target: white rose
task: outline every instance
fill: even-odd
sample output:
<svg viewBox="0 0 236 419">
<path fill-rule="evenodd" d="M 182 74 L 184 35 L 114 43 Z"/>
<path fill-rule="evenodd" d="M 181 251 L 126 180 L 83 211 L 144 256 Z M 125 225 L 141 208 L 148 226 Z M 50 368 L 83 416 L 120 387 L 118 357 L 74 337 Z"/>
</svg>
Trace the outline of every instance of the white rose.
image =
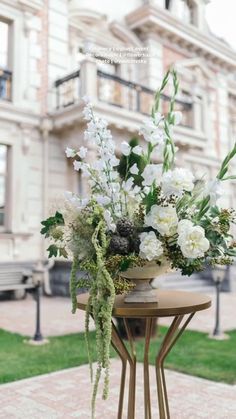
<svg viewBox="0 0 236 419">
<path fill-rule="evenodd" d="M 76 151 L 74 149 L 67 147 L 65 151 L 65 153 L 67 157 L 67 158 L 71 158 L 75 157 L 76 153 Z"/>
<path fill-rule="evenodd" d="M 129 156 L 130 152 L 131 152 L 131 148 L 129 144 L 125 141 L 124 140 L 121 144 L 121 151 L 123 155 L 128 156 Z"/>
<path fill-rule="evenodd" d="M 184 219 L 179 221 L 177 231 L 179 235 L 180 235 L 186 231 L 193 226 L 193 224 L 190 220 L 186 219 Z"/>
<path fill-rule="evenodd" d="M 178 219 L 177 215 L 176 210 L 173 206 L 167 206 L 165 207 L 154 205 L 151 208 L 150 212 L 145 216 L 145 225 L 153 227 L 156 230 L 162 235 L 166 235 L 169 236 L 173 235 L 176 231 L 178 223 Z"/>
<path fill-rule="evenodd" d="M 178 228 L 179 236 L 177 241 L 182 253 L 184 257 L 189 258 L 193 258 L 204 257 L 205 252 L 209 249 L 209 240 L 205 237 L 205 233 L 204 229 L 200 226 L 195 226 L 188 220 L 183 220 L 179 224 Z"/>
<path fill-rule="evenodd" d="M 192 173 L 187 169 L 179 168 L 177 168 L 172 171 L 169 171 L 163 174 L 161 182 L 163 194 L 167 196 L 172 195 L 181 196 L 185 190 L 186 191 L 190 192 L 193 190 L 194 186 L 194 177 Z"/>
<path fill-rule="evenodd" d="M 140 250 L 139 254 L 141 258 L 146 259 L 150 261 L 157 258 L 163 254 L 163 249 L 161 241 L 157 239 L 156 234 L 152 231 L 150 232 L 145 232 L 140 234 L 140 238 L 141 242 L 140 245 Z"/>
<path fill-rule="evenodd" d="M 142 173 L 143 180 L 142 185 L 144 186 L 148 186 L 152 185 L 153 182 L 156 181 L 156 184 L 160 184 L 160 180 L 162 172 L 162 165 L 160 164 L 148 164 Z"/>
<path fill-rule="evenodd" d="M 140 172 L 139 171 L 137 164 L 136 163 L 134 164 L 130 167 L 130 173 L 136 175 Z"/>
</svg>

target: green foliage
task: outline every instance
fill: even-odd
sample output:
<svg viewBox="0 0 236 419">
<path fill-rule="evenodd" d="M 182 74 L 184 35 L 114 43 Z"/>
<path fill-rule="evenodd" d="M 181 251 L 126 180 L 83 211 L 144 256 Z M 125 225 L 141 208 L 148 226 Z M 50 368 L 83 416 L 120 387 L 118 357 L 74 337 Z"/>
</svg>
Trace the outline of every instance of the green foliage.
<svg viewBox="0 0 236 419">
<path fill-rule="evenodd" d="M 74 256 L 73 263 L 72 261 L 72 266 L 70 276 L 70 292 L 72 303 L 72 312 L 73 314 L 76 312 L 77 306 L 77 295 L 76 291 L 77 287 L 77 276 L 76 276 L 79 266 L 79 261 L 78 256 Z"/>
<path fill-rule="evenodd" d="M 160 193 L 160 189 L 159 185 L 158 187 L 154 185 L 153 186 L 150 191 L 145 197 L 142 202 L 144 205 L 146 209 L 146 213 L 148 213 L 153 205 L 157 204 L 158 202 L 158 197 Z"/>
<path fill-rule="evenodd" d="M 225 177 L 229 169 L 229 164 L 232 159 L 236 154 L 236 144 L 235 142 L 233 149 L 229 152 L 225 158 L 222 163 L 219 171 L 216 178 L 222 181 L 230 179 L 236 179 L 236 176 L 229 176 Z"/>
<path fill-rule="evenodd" d="M 48 237 L 50 237 L 50 233 L 53 227 L 58 227 L 56 226 L 64 225 L 64 219 L 62 214 L 57 211 L 56 211 L 55 215 L 50 217 L 47 219 L 41 222 L 41 223 L 43 226 L 43 228 L 41 230 L 41 234 L 45 235 L 46 239 Z"/>
<path fill-rule="evenodd" d="M 58 257 L 56 256 L 67 258 L 68 256 L 66 249 L 63 247 L 59 247 L 55 244 L 51 244 L 47 249 L 47 250 L 49 253 L 48 257 L 50 258 L 53 257 Z"/>
<path fill-rule="evenodd" d="M 138 145 L 139 145 L 139 140 L 136 138 L 132 138 L 129 142 L 129 144 L 131 148 L 131 152 L 129 156 L 122 155 L 120 159 L 120 162 L 117 168 L 118 172 L 123 180 L 127 180 L 131 175 L 134 179 L 134 184 L 138 185 L 140 186 L 142 182 L 143 179 L 140 173 L 142 173 L 144 169 L 146 164 L 144 159 L 143 156 L 139 156 L 136 154 L 132 152 L 132 147 L 133 148 Z M 137 175 L 132 175 L 129 171 L 130 167 L 135 164 L 136 163 L 139 170 L 139 174 Z"/>
<path fill-rule="evenodd" d="M 98 388 L 98 386 L 102 372 L 103 370 L 105 372 L 103 394 L 103 399 L 107 399 L 108 395 L 109 379 L 109 367 L 110 351 L 112 320 L 112 313 L 115 296 L 115 290 L 113 281 L 105 266 L 105 261 L 104 257 L 107 249 L 107 243 L 105 231 L 106 229 L 104 222 L 101 220 L 98 224 L 94 232 L 92 239 L 96 254 L 96 259 L 97 271 L 95 280 L 92 283 L 90 290 L 90 297 L 86 312 L 86 341 L 89 342 L 88 336 L 89 324 L 89 314 L 92 313 L 96 328 L 97 363 L 97 368 L 93 387 L 92 404 L 92 416 L 94 419 L 95 411 L 95 405 Z M 87 345 L 89 350 L 89 345 Z"/>
</svg>

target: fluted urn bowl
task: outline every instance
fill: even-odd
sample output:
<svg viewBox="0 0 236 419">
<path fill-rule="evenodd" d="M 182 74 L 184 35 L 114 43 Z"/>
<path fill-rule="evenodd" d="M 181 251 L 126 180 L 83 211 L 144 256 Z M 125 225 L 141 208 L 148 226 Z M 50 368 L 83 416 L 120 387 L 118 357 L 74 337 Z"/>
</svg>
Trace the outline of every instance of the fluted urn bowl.
<svg viewBox="0 0 236 419">
<path fill-rule="evenodd" d="M 158 303 L 158 296 L 156 291 L 151 285 L 151 281 L 155 278 L 171 271 L 170 266 L 166 261 L 162 262 L 159 266 L 155 261 L 150 261 L 152 262 L 147 262 L 144 266 L 140 267 L 133 267 L 124 272 L 121 272 L 120 275 L 121 276 L 132 281 L 136 286 L 126 295 L 124 299 L 125 303 Z"/>
</svg>

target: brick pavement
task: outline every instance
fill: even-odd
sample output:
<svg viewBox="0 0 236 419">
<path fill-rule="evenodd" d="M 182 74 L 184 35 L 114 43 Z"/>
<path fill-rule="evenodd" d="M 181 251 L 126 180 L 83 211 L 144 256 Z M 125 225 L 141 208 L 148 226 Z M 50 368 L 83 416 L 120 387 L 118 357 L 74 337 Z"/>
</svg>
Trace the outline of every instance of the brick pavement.
<svg viewBox="0 0 236 419">
<path fill-rule="evenodd" d="M 54 373 L 19 381 L 14 383 L 2 385 L 0 395 L 0 419 L 44 419 L 73 418 L 90 419 L 90 388 L 88 366 L 81 367 L 65 370 Z M 167 370 L 166 375 L 171 415 L 171 419 L 232 419 L 236 418 L 236 386 L 213 382 L 206 380 Z M 121 365 L 119 360 L 112 360 L 111 369 L 110 396 L 107 402 L 101 401 L 100 396 L 97 403 L 97 412 L 96 419 L 116 419 L 116 411 L 118 402 L 119 382 Z M 142 369 L 140 363 L 137 370 L 137 398 L 136 419 L 144 419 L 143 404 Z M 158 417 L 154 367 L 150 367 L 151 394 L 153 409 L 153 418 L 157 419 Z M 126 419 L 126 414 L 122 415 Z"/>
</svg>

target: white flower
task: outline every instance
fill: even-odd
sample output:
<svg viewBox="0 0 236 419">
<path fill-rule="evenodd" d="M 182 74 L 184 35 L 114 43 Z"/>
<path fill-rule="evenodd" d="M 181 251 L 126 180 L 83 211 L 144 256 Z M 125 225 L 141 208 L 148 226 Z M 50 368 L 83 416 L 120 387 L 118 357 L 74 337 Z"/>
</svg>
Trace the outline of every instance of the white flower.
<svg viewBox="0 0 236 419">
<path fill-rule="evenodd" d="M 138 145 L 132 148 L 132 153 L 137 154 L 135 155 L 141 156 L 141 155 L 143 151 L 142 147 Z"/>
<path fill-rule="evenodd" d="M 104 218 L 106 222 L 108 229 L 108 230 L 112 230 L 110 231 L 115 232 L 116 228 L 116 226 L 112 218 L 111 213 L 110 211 L 106 209 L 104 212 Z"/>
<path fill-rule="evenodd" d="M 182 112 L 180 111 L 176 111 L 172 112 L 171 116 L 172 116 L 174 121 L 174 125 L 176 125 L 180 124 L 180 123 L 182 119 Z"/>
<path fill-rule="evenodd" d="M 162 172 L 162 165 L 160 164 L 148 164 L 142 173 L 143 180 L 142 185 L 144 186 L 148 186 L 152 185 L 153 182 L 156 181 L 156 184 L 160 184 L 160 180 Z"/>
<path fill-rule="evenodd" d="M 99 195 L 95 196 L 95 198 L 98 204 L 103 205 L 101 206 L 105 205 L 108 205 L 111 201 L 112 200 L 108 197 L 103 195 Z"/>
<path fill-rule="evenodd" d="M 139 254 L 141 258 L 146 259 L 150 261 L 157 258 L 163 254 L 163 249 L 161 241 L 158 240 L 154 232 L 152 230 L 151 232 L 147 232 L 141 233 L 139 237 L 141 241 L 140 246 L 140 250 Z"/>
<path fill-rule="evenodd" d="M 109 162 L 112 167 L 118 166 L 120 162 L 120 160 L 115 157 L 117 156 L 113 155 L 111 157 L 110 155 Z"/>
<path fill-rule="evenodd" d="M 164 118 L 164 117 L 160 112 L 156 112 L 154 115 L 154 121 L 156 125 L 159 125 L 160 123 Z"/>
<path fill-rule="evenodd" d="M 223 193 L 223 189 L 221 183 L 222 182 L 218 179 L 214 179 L 214 180 L 208 182 L 208 184 L 207 184 L 204 192 L 204 196 L 206 196 L 210 195 L 210 204 L 212 205 L 216 205 L 217 201 L 222 197 Z"/>
<path fill-rule="evenodd" d="M 159 142 L 163 140 L 164 136 L 163 130 L 158 127 L 155 122 L 152 118 L 149 118 L 145 123 L 143 127 L 140 130 L 140 134 L 144 136 L 145 141 L 149 142 L 153 145 L 155 145 L 159 143 Z"/>
<path fill-rule="evenodd" d="M 92 110 L 90 106 L 88 105 L 84 107 L 83 112 L 82 111 L 85 120 L 89 121 L 91 120 L 93 115 L 92 114 Z"/>
<path fill-rule="evenodd" d="M 64 194 L 65 197 L 67 201 L 69 201 L 75 208 L 80 209 L 85 208 L 89 201 L 90 200 L 86 198 L 84 199 L 79 198 L 77 195 L 69 191 L 65 191 Z"/>
<path fill-rule="evenodd" d="M 82 159 L 84 159 L 86 156 L 88 150 L 87 148 L 82 146 L 77 153 L 78 156 Z"/>
<path fill-rule="evenodd" d="M 179 221 L 177 231 L 179 235 L 180 235 L 193 226 L 193 224 L 190 220 L 186 219 L 183 219 Z"/>
<path fill-rule="evenodd" d="M 194 182 L 193 184 L 194 177 L 192 173 L 187 169 L 179 168 L 177 168 L 172 171 L 169 171 L 163 174 L 161 182 L 162 187 L 162 191 L 166 196 L 173 195 L 180 196 L 182 195 L 184 191 L 192 191 L 194 187 Z"/>
<path fill-rule="evenodd" d="M 73 162 L 74 170 L 78 171 L 82 169 L 82 162 L 76 160 Z"/>
<path fill-rule="evenodd" d="M 122 183 L 122 187 L 125 192 L 129 193 L 133 186 L 134 182 L 134 178 L 130 177 L 127 181 L 123 181 Z"/>
<path fill-rule="evenodd" d="M 71 158 L 75 157 L 76 153 L 76 151 L 74 149 L 67 147 L 65 151 L 65 153 L 67 157 L 67 158 Z"/>
<path fill-rule="evenodd" d="M 209 249 L 209 240 L 205 237 L 205 233 L 204 229 L 200 226 L 194 226 L 192 222 L 188 220 L 182 220 L 179 224 L 178 230 L 179 234 L 178 240 L 178 244 L 184 257 L 189 258 L 195 258 L 204 257 L 205 252 Z"/>
<path fill-rule="evenodd" d="M 91 102 L 91 100 L 89 96 L 88 95 L 84 95 L 82 98 L 82 100 L 83 100 L 85 104 L 90 104 Z"/>
<path fill-rule="evenodd" d="M 136 175 L 140 172 L 139 171 L 137 164 L 136 163 L 134 164 L 130 167 L 130 173 Z"/>
<path fill-rule="evenodd" d="M 165 207 L 154 205 L 151 208 L 150 212 L 145 216 L 145 224 L 146 226 L 150 226 L 156 230 L 162 235 L 166 235 L 169 236 L 173 235 L 176 231 L 178 223 L 178 220 L 176 210 L 173 206 L 167 206 Z"/>
<path fill-rule="evenodd" d="M 128 156 L 129 156 L 129 155 L 131 151 L 131 146 L 125 141 L 124 140 L 121 144 L 121 151 L 123 155 Z"/>
</svg>

